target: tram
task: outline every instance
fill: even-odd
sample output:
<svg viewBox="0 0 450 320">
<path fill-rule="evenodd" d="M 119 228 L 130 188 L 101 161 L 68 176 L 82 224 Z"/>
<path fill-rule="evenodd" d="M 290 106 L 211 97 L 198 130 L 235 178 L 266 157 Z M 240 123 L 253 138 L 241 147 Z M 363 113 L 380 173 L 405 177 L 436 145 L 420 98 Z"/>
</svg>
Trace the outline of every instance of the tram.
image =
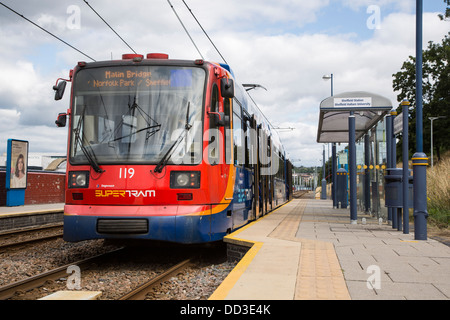
<svg viewBox="0 0 450 320">
<path fill-rule="evenodd" d="M 67 163 L 64 217 L 64 240 L 71 242 L 92 239 L 146 239 L 188 244 L 221 241 L 225 235 L 266 214 L 292 198 L 291 164 L 287 158 L 281 141 L 242 86 L 236 84 L 233 73 L 228 65 L 198 60 L 170 60 L 167 54 L 151 53 L 146 55 L 124 54 L 121 60 L 94 62 L 79 62 L 70 72 L 69 79 L 58 79 L 54 87 L 56 100 L 61 100 L 67 82 L 71 82 L 70 109 L 58 115 L 55 125 L 68 128 Z"/>
</svg>

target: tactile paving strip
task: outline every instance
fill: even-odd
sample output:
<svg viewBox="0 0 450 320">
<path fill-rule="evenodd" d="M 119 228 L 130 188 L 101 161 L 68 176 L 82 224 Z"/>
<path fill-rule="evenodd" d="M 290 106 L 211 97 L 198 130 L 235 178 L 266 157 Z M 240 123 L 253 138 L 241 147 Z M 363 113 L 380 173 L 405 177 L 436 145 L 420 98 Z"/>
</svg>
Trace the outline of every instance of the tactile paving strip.
<svg viewBox="0 0 450 320">
<path fill-rule="evenodd" d="M 306 204 L 306 200 L 300 200 L 298 204 L 282 221 L 269 236 L 276 238 L 301 242 L 300 258 L 294 300 L 351 300 L 346 284 L 333 244 L 327 242 L 312 240 L 295 238 L 295 235 L 301 222 Z"/>
<path fill-rule="evenodd" d="M 309 240 L 301 241 L 302 245 L 294 300 L 350 300 L 350 298 L 343 274 L 332 243 Z"/>
</svg>

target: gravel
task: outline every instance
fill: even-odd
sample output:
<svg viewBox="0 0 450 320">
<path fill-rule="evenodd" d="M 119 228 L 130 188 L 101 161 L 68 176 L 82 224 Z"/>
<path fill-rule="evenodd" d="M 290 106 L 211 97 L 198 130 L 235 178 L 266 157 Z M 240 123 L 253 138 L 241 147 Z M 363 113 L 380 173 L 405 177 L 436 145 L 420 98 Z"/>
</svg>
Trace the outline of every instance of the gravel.
<svg viewBox="0 0 450 320">
<path fill-rule="evenodd" d="M 147 299 L 168 300 L 205 300 L 210 296 L 234 267 L 236 263 L 226 261 L 224 246 L 200 249 L 196 248 L 187 249 L 173 246 L 168 248 L 158 248 L 138 247 L 128 250 L 126 254 L 92 267 L 87 270 L 81 270 L 81 290 L 102 291 L 101 300 L 115 300 L 169 267 L 181 261 L 182 256 L 202 252 L 201 258 L 181 273 L 165 282 L 147 295 Z M 105 244 L 104 240 L 94 240 L 71 243 L 58 239 L 5 251 L 0 253 L 0 287 L 70 263 L 117 249 L 117 246 Z M 39 288 L 26 292 L 21 292 L 11 299 L 22 300 L 34 300 L 60 290 L 67 290 L 68 277 L 64 277 L 55 281 L 49 281 Z"/>
<path fill-rule="evenodd" d="M 187 268 L 184 272 L 176 277 L 173 277 L 158 287 L 153 289 L 151 293 L 147 294 L 146 299 L 151 300 L 206 300 L 224 280 L 225 278 L 234 267 L 235 263 L 229 262 L 225 262 L 220 264 L 197 264 L 192 267 Z"/>
</svg>

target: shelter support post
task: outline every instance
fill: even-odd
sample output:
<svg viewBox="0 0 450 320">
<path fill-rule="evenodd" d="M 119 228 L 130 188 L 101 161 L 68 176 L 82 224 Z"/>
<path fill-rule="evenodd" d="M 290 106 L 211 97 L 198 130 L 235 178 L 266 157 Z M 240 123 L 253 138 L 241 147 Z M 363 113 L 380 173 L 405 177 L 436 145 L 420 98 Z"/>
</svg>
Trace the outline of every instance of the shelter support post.
<svg viewBox="0 0 450 320">
<path fill-rule="evenodd" d="M 391 131 L 392 133 L 390 137 L 391 141 L 391 162 L 389 167 L 392 168 L 396 168 L 396 161 L 397 157 L 396 152 L 396 138 L 394 134 L 393 135 L 394 128 L 393 130 L 394 122 L 394 116 L 398 114 L 396 113 L 398 112 L 394 111 L 390 113 L 392 118 L 391 127 Z M 397 209 L 395 208 L 391 208 L 392 227 L 393 229 L 397 229 L 398 225 L 398 220 Z"/>
<path fill-rule="evenodd" d="M 326 200 L 327 199 L 326 190 L 326 181 L 325 176 L 326 178 L 325 161 L 325 145 L 323 148 L 323 169 L 322 173 L 321 190 L 321 198 L 322 200 Z"/>
<path fill-rule="evenodd" d="M 336 149 L 336 143 L 333 143 L 332 146 L 332 194 L 333 204 L 333 208 L 337 207 L 337 201 L 336 188 L 337 172 L 337 168 Z"/>
<path fill-rule="evenodd" d="M 392 137 L 393 121 L 392 117 L 389 113 L 386 117 L 386 138 L 387 164 L 387 168 L 393 168 L 392 163 Z M 392 225 L 392 207 L 388 207 L 388 223 Z"/>
<path fill-rule="evenodd" d="M 364 173 L 364 204 L 365 212 L 367 213 L 369 212 L 371 207 L 370 204 L 370 173 L 369 169 L 370 163 L 370 138 L 368 134 L 365 134 L 364 139 L 364 162 L 365 166 Z"/>
<path fill-rule="evenodd" d="M 403 129 L 403 142 L 402 149 L 403 171 L 403 175 L 402 179 L 403 185 L 403 234 L 409 234 L 409 163 L 408 165 L 409 158 L 408 143 L 409 145 L 408 117 L 409 111 L 408 109 L 410 105 L 409 101 L 406 100 L 402 102 Z"/>
<path fill-rule="evenodd" d="M 356 204 L 357 206 L 356 173 L 356 144 L 355 121 L 355 116 L 353 111 L 351 111 L 348 121 L 349 121 L 349 163 L 350 185 L 350 220 L 351 224 L 357 224 L 357 209 Z"/>
</svg>

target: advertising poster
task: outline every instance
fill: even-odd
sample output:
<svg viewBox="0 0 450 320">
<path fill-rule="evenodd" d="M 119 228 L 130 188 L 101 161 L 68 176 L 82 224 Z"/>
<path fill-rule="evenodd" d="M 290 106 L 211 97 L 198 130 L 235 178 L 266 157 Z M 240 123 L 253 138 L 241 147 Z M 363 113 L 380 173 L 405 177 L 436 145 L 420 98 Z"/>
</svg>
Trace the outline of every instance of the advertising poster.
<svg viewBox="0 0 450 320">
<path fill-rule="evenodd" d="M 9 139 L 8 142 L 8 149 L 7 172 L 7 178 L 6 185 L 7 189 L 25 189 L 27 186 L 27 178 L 28 156 L 28 141 L 25 141 Z"/>
</svg>

